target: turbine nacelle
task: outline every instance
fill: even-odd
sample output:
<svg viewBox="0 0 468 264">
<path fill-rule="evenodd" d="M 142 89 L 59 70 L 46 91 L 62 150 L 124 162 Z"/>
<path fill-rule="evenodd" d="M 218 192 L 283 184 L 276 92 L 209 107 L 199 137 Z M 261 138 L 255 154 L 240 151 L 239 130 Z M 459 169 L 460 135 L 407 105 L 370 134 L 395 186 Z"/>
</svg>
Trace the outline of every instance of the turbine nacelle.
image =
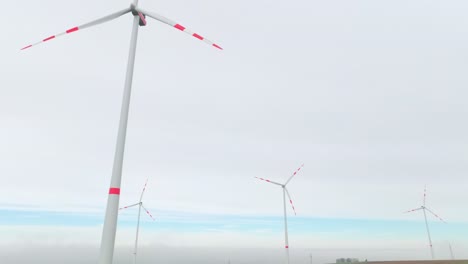
<svg viewBox="0 0 468 264">
<path fill-rule="evenodd" d="M 130 6 L 130 10 L 133 15 L 135 16 L 139 16 L 139 26 L 146 26 L 147 22 L 146 19 L 146 15 L 142 13 L 137 11 L 136 8 L 135 4 L 132 3 Z"/>
</svg>

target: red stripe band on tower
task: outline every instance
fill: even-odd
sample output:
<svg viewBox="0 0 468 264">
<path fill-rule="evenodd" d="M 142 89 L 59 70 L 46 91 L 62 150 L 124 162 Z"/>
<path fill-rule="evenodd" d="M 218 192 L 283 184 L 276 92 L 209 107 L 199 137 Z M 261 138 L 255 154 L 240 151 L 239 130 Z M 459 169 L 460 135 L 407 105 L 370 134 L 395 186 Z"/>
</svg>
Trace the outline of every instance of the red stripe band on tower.
<svg viewBox="0 0 468 264">
<path fill-rule="evenodd" d="M 78 27 L 73 27 L 75 28 L 72 28 L 66 31 L 67 34 L 70 33 L 80 30 L 79 29 Z"/>
<path fill-rule="evenodd" d="M 55 36 L 51 36 L 43 40 L 43 42 L 50 40 L 55 38 Z"/>
<path fill-rule="evenodd" d="M 195 33 L 192 35 L 192 36 L 201 40 L 205 39 L 201 36 Z"/>
<path fill-rule="evenodd" d="M 110 188 L 109 190 L 109 194 L 121 195 L 120 194 L 120 188 Z"/>
<path fill-rule="evenodd" d="M 182 31 L 186 30 L 184 29 L 186 28 L 179 24 L 176 24 L 174 27 Z"/>
<path fill-rule="evenodd" d="M 285 246 L 286 249 L 290 248 L 288 247 L 290 246 Z"/>
</svg>

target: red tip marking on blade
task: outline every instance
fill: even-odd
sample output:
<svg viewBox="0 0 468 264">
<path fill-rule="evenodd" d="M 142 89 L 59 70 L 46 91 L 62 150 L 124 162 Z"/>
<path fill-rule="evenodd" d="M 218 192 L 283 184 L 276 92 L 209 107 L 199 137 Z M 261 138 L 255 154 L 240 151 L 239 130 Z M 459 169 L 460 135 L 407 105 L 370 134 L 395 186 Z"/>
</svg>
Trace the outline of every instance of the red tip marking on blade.
<svg viewBox="0 0 468 264">
<path fill-rule="evenodd" d="M 73 27 L 75 28 L 72 28 L 66 31 L 67 34 L 70 33 L 80 30 L 79 29 L 78 27 Z"/>
<path fill-rule="evenodd" d="M 201 36 L 195 33 L 192 35 L 192 36 L 201 40 L 205 39 Z"/>
<path fill-rule="evenodd" d="M 31 45 L 29 45 L 24 47 L 20 50 L 22 50 L 27 49 L 33 46 Z"/>
<path fill-rule="evenodd" d="M 152 218 L 153 218 L 151 214 L 148 212 L 146 213 Z"/>
<path fill-rule="evenodd" d="M 222 48 L 216 44 L 213 44 L 213 46 L 221 50 L 223 50 L 223 48 Z"/>
<path fill-rule="evenodd" d="M 290 248 L 288 247 L 290 246 L 285 246 L 286 249 Z"/>
<path fill-rule="evenodd" d="M 120 188 L 110 188 L 109 190 L 109 194 L 121 195 L 120 194 Z"/>
<path fill-rule="evenodd" d="M 50 40 L 55 38 L 55 36 L 51 36 L 43 40 L 43 42 Z"/>
<path fill-rule="evenodd" d="M 179 24 L 176 24 L 174 27 L 182 31 L 186 30 L 184 29 L 186 28 Z"/>
</svg>

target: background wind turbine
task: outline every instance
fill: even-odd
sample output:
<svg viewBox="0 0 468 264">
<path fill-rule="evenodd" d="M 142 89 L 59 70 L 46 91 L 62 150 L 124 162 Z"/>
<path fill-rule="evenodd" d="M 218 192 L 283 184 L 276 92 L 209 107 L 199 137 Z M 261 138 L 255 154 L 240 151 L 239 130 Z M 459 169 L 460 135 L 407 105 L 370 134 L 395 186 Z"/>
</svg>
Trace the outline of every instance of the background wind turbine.
<svg viewBox="0 0 468 264">
<path fill-rule="evenodd" d="M 449 243 L 449 247 L 451 258 L 451 260 L 455 260 L 455 259 L 452 247 L 451 243 Z"/>
<path fill-rule="evenodd" d="M 221 47 L 200 35 L 189 30 L 180 24 L 165 17 L 158 14 L 146 11 L 138 7 L 138 0 L 134 0 L 130 7 L 76 27 L 73 27 L 61 33 L 50 36 L 35 43 L 25 46 L 20 50 L 25 50 L 37 45 L 44 43 L 61 36 L 110 21 L 128 13 L 133 15 L 133 23 L 127 67 L 118 133 L 116 146 L 111 180 L 103 229 L 99 260 L 98 264 L 111 264 L 112 262 L 115 243 L 115 239 L 117 223 L 122 171 L 129 109 L 134 65 L 135 60 L 137 39 L 139 26 L 144 26 L 147 24 L 146 17 L 147 16 L 173 27 L 190 35 L 216 48 L 221 49 Z"/>
<path fill-rule="evenodd" d="M 142 199 L 147 185 L 148 179 L 147 179 L 141 193 L 139 202 L 131 205 L 120 208 L 118 209 L 121 210 L 122 210 L 136 206 L 138 206 L 138 216 L 136 234 L 134 250 L 133 255 L 134 253 L 134 264 L 136 264 L 137 254 L 138 239 L 139 231 L 140 217 L 141 209 L 143 208 L 146 212 L 149 217 L 154 221 L 155 221 L 154 217 L 152 215 L 149 211 L 149 210 L 144 207 L 143 204 Z"/>
<path fill-rule="evenodd" d="M 434 254 L 431 236 L 427 219 L 427 215 L 426 211 L 433 215 L 438 219 L 443 222 L 446 223 L 443 219 L 433 212 L 433 211 L 426 207 L 426 186 L 424 190 L 423 204 L 421 207 L 404 212 L 405 213 L 409 213 L 421 210 L 423 211 L 424 218 L 427 232 L 429 243 L 430 250 L 432 259 L 434 259 Z"/>
<path fill-rule="evenodd" d="M 256 178 L 282 187 L 283 193 L 283 199 L 284 215 L 285 235 L 285 245 L 286 259 L 286 263 L 289 264 L 289 247 L 288 236 L 287 221 L 286 200 L 286 195 L 288 196 L 290 203 L 295 215 L 296 215 L 296 211 L 289 193 L 286 187 L 286 186 L 297 173 L 303 168 L 304 164 L 302 164 L 289 178 L 284 184 L 283 184 L 266 179 L 257 177 L 254 178 Z"/>
</svg>

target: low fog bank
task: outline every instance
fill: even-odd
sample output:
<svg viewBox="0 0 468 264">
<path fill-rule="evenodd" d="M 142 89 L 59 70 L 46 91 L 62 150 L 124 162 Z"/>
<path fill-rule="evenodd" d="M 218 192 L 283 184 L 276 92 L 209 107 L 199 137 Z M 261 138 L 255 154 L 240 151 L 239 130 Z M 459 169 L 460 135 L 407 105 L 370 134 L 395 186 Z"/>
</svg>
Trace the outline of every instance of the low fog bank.
<svg viewBox="0 0 468 264">
<path fill-rule="evenodd" d="M 138 264 L 152 264 L 156 263 L 173 264 L 187 263 L 202 264 L 228 263 L 229 259 L 232 264 L 240 263 L 245 264 L 257 264 L 261 263 L 284 264 L 284 251 L 280 249 L 238 249 L 216 248 L 179 248 L 160 246 L 142 246 L 138 253 Z M 0 263 L 5 264 L 72 264 L 97 263 L 99 250 L 98 246 L 69 245 L 53 246 L 3 246 L 0 250 Z M 404 260 L 429 259 L 427 250 L 421 249 L 310 249 L 290 249 L 291 263 L 310 264 L 310 253 L 314 264 L 334 263 L 336 258 L 345 257 L 359 258 L 361 260 Z M 132 247 L 116 247 L 114 264 L 127 264 L 132 263 Z M 438 252 L 437 258 L 448 259 L 449 252 Z"/>
</svg>

